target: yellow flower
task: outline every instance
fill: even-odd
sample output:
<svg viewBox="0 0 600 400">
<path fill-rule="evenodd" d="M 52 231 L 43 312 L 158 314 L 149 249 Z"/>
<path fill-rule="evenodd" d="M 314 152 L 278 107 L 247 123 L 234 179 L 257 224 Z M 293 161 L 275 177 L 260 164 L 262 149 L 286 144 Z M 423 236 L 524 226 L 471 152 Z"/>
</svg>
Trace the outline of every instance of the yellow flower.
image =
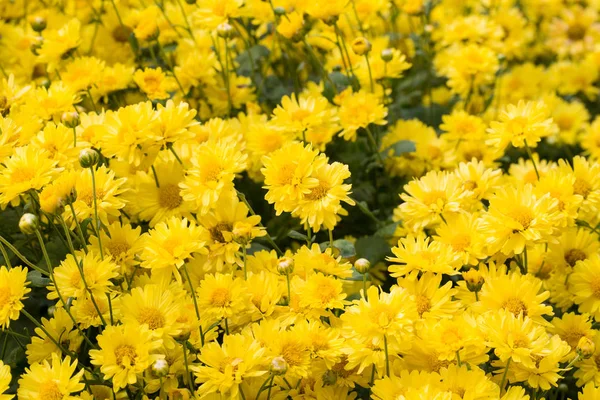
<svg viewBox="0 0 600 400">
<path fill-rule="evenodd" d="M 181 282 L 181 276 L 178 270 L 183 266 L 186 261 L 195 253 L 207 253 L 204 247 L 206 233 L 204 229 L 193 222 L 189 221 L 185 218 L 181 219 L 174 217 L 164 222 L 159 223 L 145 235 L 143 245 L 143 250 L 140 256 L 142 261 L 141 266 L 145 268 L 151 269 L 153 273 L 161 273 L 171 277 L 174 273 L 178 282 Z"/>
<path fill-rule="evenodd" d="M 206 275 L 204 279 L 200 282 L 200 286 L 196 291 L 198 299 L 198 306 L 203 311 L 205 316 L 214 320 L 220 320 L 233 317 L 244 312 L 247 307 L 248 298 L 242 278 L 234 278 L 229 274 L 224 274 L 218 273 L 214 275 Z"/>
<path fill-rule="evenodd" d="M 380 102 L 380 98 L 373 93 L 363 90 L 353 93 L 350 88 L 346 91 L 338 95 L 339 107 L 338 113 L 341 126 L 343 130 L 339 134 L 346 140 L 355 141 L 357 136 L 357 130 L 361 128 L 368 129 L 369 124 L 386 125 L 387 108 Z"/>
<path fill-rule="evenodd" d="M 61 80 L 75 92 L 84 91 L 88 89 L 101 79 L 105 66 L 105 62 L 94 57 L 78 57 L 68 64 L 64 72 L 61 73 Z"/>
<path fill-rule="evenodd" d="M 40 62 L 45 63 L 49 63 L 50 70 L 53 70 L 64 55 L 77 48 L 80 43 L 80 35 L 81 23 L 79 19 L 73 18 L 64 25 L 59 30 L 51 29 L 46 29 L 43 33 L 43 42 L 41 47 L 38 52 Z"/>
<path fill-rule="evenodd" d="M 453 318 L 460 308 L 460 303 L 453 300 L 453 296 L 458 292 L 452 288 L 452 282 L 447 282 L 441 286 L 443 275 L 426 272 L 418 278 L 418 272 L 414 272 L 405 277 L 398 279 L 398 285 L 408 291 L 414 298 L 417 312 L 420 318 L 425 318 L 432 320 L 443 318 Z"/>
<path fill-rule="evenodd" d="M 27 271 L 25 268 L 17 267 L 10 269 L 4 266 L 0 266 L 0 326 L 5 329 L 9 328 L 10 320 L 15 320 L 19 318 L 20 311 L 23 307 L 22 300 L 27 299 L 26 295 L 32 290 L 27 287 Z"/>
<path fill-rule="evenodd" d="M 30 145 L 29 146 L 21 147 L 15 149 L 11 157 L 4 161 L 0 167 L 0 205 L 5 206 L 14 201 L 18 201 L 18 196 L 25 193 L 30 189 L 39 190 L 53 179 L 61 169 L 56 167 L 57 163 L 49 158 L 49 154 Z"/>
<path fill-rule="evenodd" d="M 284 17 L 279 19 L 279 23 L 277 26 L 277 32 L 287 39 L 293 40 L 297 39 L 298 40 L 300 39 L 301 31 L 304 25 L 304 18 L 303 14 L 296 11 L 290 12 L 292 13 L 287 13 Z"/>
<path fill-rule="evenodd" d="M 453 392 L 463 399 L 472 398 L 490 399 L 499 397 L 500 389 L 497 384 L 487 377 L 484 371 L 478 368 L 472 369 L 464 365 L 460 367 L 451 364 L 448 368 L 445 368 L 440 371 L 441 381 L 441 390 Z"/>
<path fill-rule="evenodd" d="M 446 132 L 445 134 L 449 140 L 458 141 L 481 141 L 485 136 L 486 125 L 481 118 L 469 114 L 462 110 L 458 110 L 442 117 L 443 123 L 439 128 Z"/>
<path fill-rule="evenodd" d="M 565 313 L 559 318 L 553 318 L 551 322 L 552 326 L 548 328 L 549 333 L 557 334 L 563 340 L 568 343 L 571 348 L 571 355 L 575 356 L 575 350 L 581 338 L 585 337 L 589 339 L 593 339 L 597 331 L 592 330 L 592 323 L 588 314 L 579 315 L 574 313 Z"/>
<path fill-rule="evenodd" d="M 337 118 L 335 111 L 326 98 L 318 94 L 311 93 L 307 94 L 302 94 L 297 98 L 293 93 L 291 97 L 285 96 L 281 99 L 281 102 L 273 112 L 273 117 L 270 122 L 270 124 L 280 130 L 288 131 L 300 139 L 304 137 L 309 137 L 314 131 L 318 130 L 324 125 L 329 125 L 337 123 Z M 286 20 L 285 16 L 282 20 Z"/>
<path fill-rule="evenodd" d="M 340 220 L 339 215 L 347 215 L 347 211 L 342 208 L 341 201 L 351 205 L 356 204 L 349 196 L 351 188 L 351 184 L 343 184 L 344 180 L 350 177 L 350 173 L 347 166 L 337 162 L 331 164 L 325 163 L 318 163 L 310 176 L 318 180 L 318 185 L 311 188 L 309 192 L 304 195 L 297 206 L 292 212 L 292 215 L 299 217 L 302 223 L 311 227 L 315 232 L 320 230 L 323 227 L 332 231 Z"/>
<path fill-rule="evenodd" d="M 128 189 L 124 187 L 126 180 L 125 178 L 115 179 L 115 172 L 104 165 L 94 171 L 95 179 L 95 195 L 99 220 L 105 225 L 110 225 L 109 217 L 114 218 L 120 216 L 120 211 L 125 205 L 124 200 L 119 196 Z M 88 168 L 80 171 L 75 184 L 76 199 L 72 204 L 77 218 L 80 222 L 88 218 L 93 218 L 95 214 L 93 185 L 91 172 Z M 63 212 L 63 218 L 74 227 L 73 214 L 69 208 Z"/>
<path fill-rule="evenodd" d="M 146 284 L 145 286 L 132 289 L 130 294 L 123 295 L 120 299 L 121 313 L 121 319 L 125 325 L 147 329 L 152 333 L 153 337 L 162 339 L 165 346 L 171 348 L 174 344 L 172 338 L 181 332 L 177 321 L 181 304 L 171 290 L 156 284 Z"/>
<path fill-rule="evenodd" d="M 120 266 L 120 272 L 123 276 L 129 274 L 131 269 L 137 262 L 135 256 L 142 251 L 141 227 L 137 227 L 133 228 L 130 224 L 122 224 L 117 221 L 106 227 L 108 234 L 103 230 L 100 231 L 102 245 L 105 257 L 110 259 L 115 263 Z M 89 239 L 89 250 L 98 254 L 100 253 L 100 242 L 96 236 L 91 235 Z"/>
<path fill-rule="evenodd" d="M 343 291 L 342 281 L 331 276 L 326 276 L 321 273 L 317 273 L 308 277 L 299 292 L 300 300 L 300 306 L 318 310 L 335 309 L 344 309 L 346 295 Z"/>
<path fill-rule="evenodd" d="M 481 218 L 475 214 L 457 214 L 447 218 L 448 224 L 440 224 L 436 229 L 436 235 L 432 238 L 436 241 L 450 246 L 455 254 L 459 256 L 463 265 L 477 265 L 481 259 L 487 258 L 484 250 L 486 237 L 480 233 Z"/>
<path fill-rule="evenodd" d="M 298 203 L 303 197 L 311 192 L 311 189 L 319 185 L 318 179 L 311 176 L 315 168 L 315 164 L 319 165 L 326 162 L 326 158 L 317 158 L 318 150 L 313 150 L 310 145 L 305 146 L 298 142 L 292 142 L 262 158 L 264 166 L 261 170 L 265 178 L 264 183 L 264 188 L 268 190 L 265 198 L 270 204 L 274 204 L 278 215 L 285 211 L 290 212 L 296 207 Z"/>
<path fill-rule="evenodd" d="M 133 79 L 140 89 L 140 90 L 146 94 L 149 100 L 160 100 L 169 98 L 170 96 L 168 92 L 174 89 L 172 81 L 165 75 L 160 67 L 156 68 L 147 68 L 143 70 L 139 69 L 133 74 Z"/>
<path fill-rule="evenodd" d="M 55 124 L 49 121 L 42 131 L 32 139 L 31 146 L 39 152 L 45 152 L 48 158 L 57 162 L 59 167 L 72 167 L 76 161 L 80 149 L 73 147 L 73 131 L 62 124 Z"/>
<path fill-rule="evenodd" d="M 227 19 L 237 17 L 241 12 L 240 8 L 244 5 L 242 0 L 208 0 L 201 3 L 198 3 L 198 5 L 191 17 L 195 27 L 202 27 L 202 29 L 215 29 L 220 24 L 229 20 Z"/>
<path fill-rule="evenodd" d="M 392 277 L 401 277 L 406 275 L 415 270 L 420 271 L 454 275 L 458 273 L 458 269 L 462 266 L 461 259 L 458 254 L 454 252 L 451 246 L 438 241 L 430 241 L 432 239 L 421 233 L 416 236 L 410 235 L 404 238 L 399 239 L 397 246 L 392 248 L 392 252 L 395 257 L 388 257 L 387 260 L 393 263 L 389 268 Z"/>
<path fill-rule="evenodd" d="M 51 359 L 53 354 L 62 355 L 62 350 L 57 346 L 55 342 L 60 343 L 63 348 L 71 352 L 77 352 L 83 340 L 79 332 L 75 327 L 73 321 L 66 311 L 62 308 L 57 308 L 54 312 L 52 319 L 41 318 L 41 324 L 50 337 L 40 327 L 34 329 L 37 336 L 32 336 L 31 342 L 27 347 L 26 351 L 28 362 L 31 364 Z"/>
<path fill-rule="evenodd" d="M 74 399 L 75 397 L 71 395 L 84 389 L 85 385 L 80 381 L 85 371 L 82 369 L 76 373 L 77 364 L 77 360 L 73 360 L 68 356 L 63 360 L 56 354 L 53 353 L 51 363 L 45 360 L 40 363 L 33 364 L 25 370 L 25 374 L 19 379 L 18 398 L 26 400 L 51 399 Z"/>
<path fill-rule="evenodd" d="M 233 190 L 233 181 L 236 174 L 242 172 L 246 167 L 247 155 L 241 152 L 235 144 L 227 140 L 221 141 L 209 141 L 196 148 L 191 159 L 191 167 L 186 172 L 186 176 L 180 185 L 182 189 L 181 194 L 184 200 L 195 202 L 202 215 L 214 208 L 220 197 L 226 197 Z"/>
<path fill-rule="evenodd" d="M 249 336 L 237 334 L 225 336 L 222 346 L 215 342 L 211 342 L 202 348 L 199 358 L 203 365 L 192 366 L 197 382 L 201 384 L 197 394 L 201 397 L 206 397 L 213 393 L 218 393 L 221 397 L 234 399 L 240 397 L 240 386 L 246 379 L 264 376 L 267 372 L 265 356 L 265 349 Z"/>
<path fill-rule="evenodd" d="M 600 256 L 595 254 L 588 259 L 578 262 L 573 269 L 573 273 L 569 275 L 568 284 L 568 289 L 574 301 L 578 306 L 579 312 L 591 314 L 596 320 L 600 320 Z"/>
<path fill-rule="evenodd" d="M 101 260 L 99 254 L 91 252 L 86 253 L 77 251 L 74 255 L 68 254 L 63 262 L 59 266 L 54 269 L 54 284 L 49 287 L 48 299 L 58 299 L 60 294 L 64 300 L 70 297 L 79 298 L 83 298 L 89 295 L 89 291 L 95 297 L 106 297 L 107 290 L 113 285 L 110 280 L 118 276 L 118 266 L 108 258 Z M 85 278 L 85 285 L 81 275 L 83 274 Z"/>
<path fill-rule="evenodd" d="M 515 147 L 523 147 L 528 146 L 532 148 L 536 147 L 541 138 L 551 135 L 555 129 L 550 113 L 546 105 L 542 102 L 527 102 L 520 100 L 517 105 L 508 105 L 500 114 L 499 121 L 492 121 L 488 130 L 488 138 L 485 143 L 503 148 L 510 143 Z"/>
<path fill-rule="evenodd" d="M 113 382 L 113 387 L 115 391 L 125 387 L 129 384 L 135 384 L 145 370 L 157 360 L 164 358 L 164 355 L 154 353 L 161 345 L 160 339 L 154 339 L 151 332 L 143 327 L 127 325 L 111 326 L 106 327 L 97 338 L 99 349 L 89 351 L 92 364 L 100 367 L 102 373 Z"/>
<path fill-rule="evenodd" d="M 548 194 L 539 197 L 534 194 L 532 185 L 528 184 L 522 187 L 516 186 L 506 186 L 499 189 L 490 199 L 488 211 L 483 214 L 482 233 L 486 235 L 490 252 L 494 253 L 500 251 L 506 255 L 521 254 L 526 248 L 538 243 L 553 241 L 553 235 L 560 217 L 558 210 L 558 201 Z"/>
<path fill-rule="evenodd" d="M 398 216 L 404 221 L 404 225 L 414 230 L 418 230 L 434 224 L 440 223 L 443 217 L 462 211 L 462 203 L 468 194 L 462 186 L 460 180 L 456 175 L 445 172 L 432 171 L 423 177 L 417 180 L 413 180 L 404 186 L 404 192 L 400 196 L 404 202 L 398 207 Z"/>
<path fill-rule="evenodd" d="M 158 124 L 157 128 L 160 133 L 162 145 L 167 147 L 177 143 L 190 140 L 194 138 L 194 130 L 199 126 L 199 122 L 195 120 L 196 110 L 191 108 L 189 104 L 185 102 L 181 102 L 177 104 L 171 100 L 167 100 L 165 107 L 161 104 L 157 104 Z"/>
<path fill-rule="evenodd" d="M 6 394 L 1 394 L 8 391 L 12 378 L 11 373 L 11 369 L 9 365 L 5 365 L 3 361 L 0 360 L 0 400 L 10 400 L 14 398 L 14 395 Z"/>
<path fill-rule="evenodd" d="M 323 250 L 314 242 L 311 247 L 303 246 L 293 255 L 294 263 L 294 269 L 293 274 L 299 276 L 303 279 L 307 279 L 307 277 L 316 272 L 320 272 L 327 275 L 332 275 L 341 278 L 349 278 L 352 274 L 352 265 L 342 259 L 341 255 L 336 258 L 330 246 Z"/>
</svg>

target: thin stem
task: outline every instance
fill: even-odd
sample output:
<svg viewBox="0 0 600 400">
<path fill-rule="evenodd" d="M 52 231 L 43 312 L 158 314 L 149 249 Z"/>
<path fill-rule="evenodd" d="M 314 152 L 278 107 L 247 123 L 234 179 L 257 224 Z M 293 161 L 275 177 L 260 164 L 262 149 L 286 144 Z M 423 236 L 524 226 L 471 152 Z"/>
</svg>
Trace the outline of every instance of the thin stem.
<svg viewBox="0 0 600 400">
<path fill-rule="evenodd" d="M 98 216 L 97 197 L 94 166 L 90 167 L 92 183 L 93 195 L 93 200 L 95 219 L 96 229 L 98 236 L 98 240 L 100 252 L 101 260 L 104 260 L 103 246 L 101 240 L 101 223 Z"/>
<path fill-rule="evenodd" d="M 48 276 L 50 275 L 48 271 L 46 271 L 38 267 L 34 264 L 32 263 L 24 256 L 11 244 L 6 239 L 1 236 L 0 237 L 0 242 L 6 246 L 10 250 L 24 263 L 31 268 L 39 272 L 43 275 Z"/>
<path fill-rule="evenodd" d="M 152 165 L 151 167 L 151 171 L 152 170 L 155 182 L 157 188 L 160 188 L 160 186 L 158 178 L 154 165 Z"/>
<path fill-rule="evenodd" d="M 272 375 L 271 373 L 263 383 L 259 389 L 256 396 L 255 400 L 258 400 L 260 396 L 260 395 L 270 381 L 272 377 Z"/>
<path fill-rule="evenodd" d="M 539 181 L 540 177 L 536 164 L 535 160 L 534 160 L 532 152 L 529 146 L 528 145 L 526 140 L 524 140 L 524 144 L 529 157 L 533 165 L 536 176 Z"/>
<path fill-rule="evenodd" d="M 273 386 L 274 376 L 272 376 L 271 379 L 268 389 L 267 396 L 267 400 L 270 400 L 271 396 L 271 391 Z"/>
<path fill-rule="evenodd" d="M 76 128 L 74 127 L 72 128 L 73 132 L 74 146 L 75 148 L 77 145 L 77 137 Z M 96 25 L 97 27 L 97 24 Z"/>
<path fill-rule="evenodd" d="M 172 144 L 168 144 L 167 147 L 172 153 L 176 159 L 179 164 L 182 165 L 184 164 L 173 147 Z"/>
<path fill-rule="evenodd" d="M 525 246 L 523 250 L 524 268 L 524 273 L 527 274 L 528 272 L 528 256 L 527 247 Z"/>
<path fill-rule="evenodd" d="M 305 38 L 304 41 L 305 46 L 307 49 L 310 55 L 318 65 L 322 75 L 323 79 L 323 81 L 328 81 L 337 95 L 338 92 L 337 88 L 335 85 L 331 80 L 324 67 L 321 62 L 316 55 L 313 50 L 312 47 Z"/>
<path fill-rule="evenodd" d="M 370 82 L 370 86 L 371 92 L 374 92 L 374 84 L 373 80 L 372 73 L 368 56 L 368 52 L 366 55 L 365 53 L 365 58 L 368 69 L 369 76 Z"/>
<path fill-rule="evenodd" d="M 186 263 L 183 266 L 184 273 L 190 289 L 193 302 L 195 311 L 197 317 L 199 322 L 200 322 L 200 314 L 197 302 L 196 293 L 193 287 L 193 285 L 188 272 Z M 201 324 L 199 324 L 199 330 L 201 341 L 202 347 L 204 344 L 204 335 Z"/>
<path fill-rule="evenodd" d="M 247 250 L 245 246 L 246 245 L 242 245 L 243 259 L 243 266 L 244 280 L 247 280 Z"/>
<path fill-rule="evenodd" d="M 0 250 L 2 254 L 3 258 L 8 269 L 11 269 L 12 267 L 8 254 L 3 244 L 1 242 L 0 244 Z"/>
<path fill-rule="evenodd" d="M 72 203 L 70 202 L 69 201 L 69 206 L 75 222 L 77 233 L 86 253 L 88 252 L 87 244 L 85 239 L 79 222 L 74 208 Z"/>
<path fill-rule="evenodd" d="M 307 231 L 307 245 L 310 246 L 312 242 L 312 230 L 310 226 L 310 225 L 307 224 L 306 233 Z"/>
<path fill-rule="evenodd" d="M 272 247 L 278 254 L 279 256 L 283 256 L 284 253 L 282 251 L 273 240 L 268 233 L 265 236 L 266 239 Z M 239 198 L 247 207 L 251 215 L 257 215 L 252 208 L 248 202 L 244 194 L 238 191 L 237 190 L 237 194 Z M 259 226 L 266 229 L 262 223 L 262 222 L 263 221 L 259 222 Z"/>
<path fill-rule="evenodd" d="M 387 337 L 388 336 L 384 335 L 384 348 L 385 354 L 386 372 L 386 376 L 390 377 L 390 365 L 389 361 L 388 344 Z"/>
<path fill-rule="evenodd" d="M 181 0 L 177 0 L 177 2 L 179 6 L 185 22 L 187 29 L 188 32 L 193 41 L 195 42 L 195 39 L 190 25 L 186 15 L 185 10 L 181 2 Z"/>
<path fill-rule="evenodd" d="M 457 349 L 456 353 L 457 363 L 458 367 L 461 367 L 462 365 L 460 357 L 459 349 L 458 351 Z"/>
<path fill-rule="evenodd" d="M 368 125 L 367 127 L 366 125 L 365 129 L 368 138 L 379 161 L 384 166 L 384 162 L 382 157 L 378 149 L 377 143 L 371 130 Z"/>
<path fill-rule="evenodd" d="M 511 363 L 511 358 L 509 358 L 506 365 L 505 370 L 503 374 L 502 379 L 500 385 L 500 394 L 501 396 L 504 389 L 504 387 L 506 380 L 508 371 L 510 363 Z"/>
<path fill-rule="evenodd" d="M 367 273 L 364 273 L 363 276 L 363 280 L 362 278 L 363 284 L 363 294 L 365 298 L 365 300 L 369 300 L 367 298 Z"/>
<path fill-rule="evenodd" d="M 193 384 L 193 379 L 191 374 L 190 374 L 187 357 L 186 345 L 187 341 L 183 341 L 182 344 L 182 348 L 184 359 L 184 363 L 186 372 L 186 376 L 188 380 L 188 385 L 189 389 L 192 394 L 194 393 Z"/>
<path fill-rule="evenodd" d="M 289 273 L 286 273 L 287 288 L 288 300 L 288 307 L 291 302 L 291 289 Z"/>
<path fill-rule="evenodd" d="M 334 246 L 333 234 L 333 230 L 330 229 L 329 232 L 329 244 L 331 249 L 333 250 Z"/>
</svg>

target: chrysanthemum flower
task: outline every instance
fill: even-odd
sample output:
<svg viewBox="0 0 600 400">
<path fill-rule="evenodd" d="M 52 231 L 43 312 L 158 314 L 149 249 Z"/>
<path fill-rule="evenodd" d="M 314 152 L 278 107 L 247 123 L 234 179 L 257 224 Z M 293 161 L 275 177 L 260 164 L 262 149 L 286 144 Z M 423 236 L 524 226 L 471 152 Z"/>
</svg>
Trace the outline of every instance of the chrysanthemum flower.
<svg viewBox="0 0 600 400">
<path fill-rule="evenodd" d="M 374 94 L 363 90 L 353 93 L 350 89 L 346 89 L 349 91 L 339 94 L 339 107 L 338 114 L 341 126 L 343 130 L 340 134 L 345 140 L 355 141 L 357 136 L 357 130 L 361 128 L 367 128 L 370 124 L 381 125 L 386 125 L 387 108 L 380 102 L 380 98 Z"/>
<path fill-rule="evenodd" d="M 414 298 L 417 312 L 420 318 L 426 318 L 432 320 L 443 318 L 451 318 L 460 309 L 460 303 L 453 300 L 456 290 L 452 288 L 452 282 L 447 282 L 441 286 L 443 275 L 426 272 L 419 278 L 416 271 L 403 278 L 398 278 L 398 285 L 408 291 Z"/>
<path fill-rule="evenodd" d="M 160 100 L 170 98 L 168 91 L 175 89 L 174 83 L 164 73 L 160 67 L 154 69 L 150 68 L 147 68 L 143 70 L 139 69 L 133 74 L 133 79 L 143 93 L 145 93 L 149 100 Z"/>
<path fill-rule="evenodd" d="M 62 349 L 57 346 L 56 342 L 60 343 L 63 348 L 71 352 L 77 352 L 83 340 L 82 336 L 76 328 L 71 318 L 63 308 L 57 308 L 54 313 L 52 319 L 41 318 L 41 324 L 50 337 L 40 328 L 35 328 L 35 332 L 36 336 L 32 336 L 31 342 L 27 347 L 27 359 L 30 364 L 36 363 L 51 359 L 53 354 L 62 355 Z"/>
<path fill-rule="evenodd" d="M 100 237 L 105 257 L 109 258 L 115 263 L 120 266 L 120 273 L 124 275 L 137 263 L 135 256 L 142 251 L 143 241 L 140 236 L 141 232 L 141 227 L 137 227 L 133 228 L 130 224 L 122 224 L 117 221 L 106 227 L 107 232 L 101 230 Z M 100 242 L 96 236 L 91 235 L 89 239 L 89 249 L 97 254 L 100 254 Z"/>
<path fill-rule="evenodd" d="M 10 400 L 14 398 L 14 395 L 6 394 L 1 394 L 8 391 L 12 378 L 11 373 L 11 369 L 9 365 L 5 365 L 3 361 L 0 361 L 0 400 Z"/>
<path fill-rule="evenodd" d="M 99 254 L 91 252 L 85 253 L 81 251 L 74 254 L 68 254 L 63 262 L 59 266 L 54 269 L 54 284 L 49 287 L 48 299 L 58 299 L 60 294 L 65 299 L 70 297 L 79 298 L 87 297 L 89 290 L 94 297 L 105 297 L 108 290 L 113 284 L 110 280 L 117 277 L 119 267 L 108 258 L 101 260 Z M 83 274 L 85 278 L 85 285 L 81 275 Z"/>
<path fill-rule="evenodd" d="M 388 257 L 387 260 L 393 263 L 389 268 L 392 277 L 398 277 L 405 276 L 414 270 L 426 272 L 430 272 L 448 274 L 458 274 L 457 270 L 462 266 L 461 259 L 458 254 L 454 252 L 451 246 L 439 241 L 431 241 L 431 238 L 427 237 L 423 234 L 419 234 L 416 236 L 410 235 L 399 240 L 397 246 L 392 248 L 392 252 L 395 257 Z"/>
<path fill-rule="evenodd" d="M 352 274 L 352 265 L 342 259 L 341 255 L 336 258 L 330 246 L 323 250 L 315 242 L 311 247 L 303 246 L 294 254 L 294 275 L 298 275 L 303 279 L 316 272 L 321 272 L 327 275 L 332 275 L 341 278 L 349 278 Z"/>
<path fill-rule="evenodd" d="M 580 312 L 591 314 L 596 320 L 600 320 L 600 257 L 595 253 L 591 258 L 578 262 L 573 269 L 573 273 L 569 276 L 568 285 L 568 290 L 573 297 L 573 301 L 577 304 Z"/>
<path fill-rule="evenodd" d="M 265 375 L 268 369 L 265 357 L 265 349 L 256 341 L 249 336 L 236 334 L 238 335 L 228 335 L 224 338 L 222 346 L 215 342 L 210 343 L 203 347 L 199 357 L 202 365 L 192 367 L 198 383 L 202 383 L 198 391 L 200 397 L 208 396 L 213 393 L 229 398 L 238 398 L 240 393 L 240 385 L 244 380 Z"/>
<path fill-rule="evenodd" d="M 215 320 L 219 320 L 232 317 L 244 311 L 247 306 L 248 297 L 245 291 L 245 286 L 241 278 L 234 278 L 229 274 L 224 274 L 218 273 L 214 275 L 208 275 L 201 281 L 200 286 L 196 291 L 198 299 L 198 305 L 206 317 Z"/>
<path fill-rule="evenodd" d="M 337 120 L 334 109 L 324 96 L 313 94 L 306 95 L 300 95 L 297 99 L 295 95 L 290 96 L 292 97 L 285 96 L 281 99 L 281 103 L 273 112 L 272 124 L 283 130 L 288 131 L 301 139 L 311 132 L 325 124 L 334 124 Z"/>
<path fill-rule="evenodd" d="M 174 274 L 178 281 L 181 282 L 181 276 L 178 271 L 189 258 L 195 253 L 207 253 L 204 247 L 206 240 L 206 232 L 201 226 L 197 226 L 194 222 L 188 222 L 187 218 L 180 219 L 173 217 L 167 221 L 158 224 L 144 236 L 143 250 L 140 256 L 142 262 L 140 266 L 151 269 L 153 273 L 164 273 L 170 276 Z"/>
<path fill-rule="evenodd" d="M 125 387 L 129 384 L 135 384 L 143 372 L 157 360 L 165 357 L 154 352 L 162 345 L 160 339 L 154 339 L 151 332 L 143 327 L 127 325 L 119 325 L 117 326 L 107 326 L 103 332 L 97 338 L 99 349 L 89 351 L 92 364 L 100 367 L 101 372 L 108 378 L 112 380 L 114 391 Z"/>
<path fill-rule="evenodd" d="M 536 147 L 541 138 L 551 135 L 555 129 L 550 113 L 546 105 L 541 102 L 528 102 L 520 101 L 517 105 L 508 105 L 506 109 L 502 111 L 499 117 L 499 121 L 495 121 L 491 122 L 486 143 L 503 148 L 510 143 L 515 147 L 523 147 L 528 146 L 532 148 Z"/>
<path fill-rule="evenodd" d="M 84 389 L 85 385 L 80 381 L 85 371 L 82 369 L 75 374 L 77 366 L 77 360 L 72 360 L 68 355 L 63 361 L 58 354 L 53 354 L 51 363 L 45 360 L 43 362 L 34 364 L 27 368 L 24 375 L 19 379 L 18 398 L 26 400 L 51 399 L 75 399 L 72 395 Z"/>
<path fill-rule="evenodd" d="M 31 146 L 20 147 L 15 149 L 13 155 L 0 165 L 0 205 L 5 206 L 14 201 L 18 200 L 18 196 L 26 192 L 31 189 L 39 190 L 53 179 L 61 169 L 57 167 L 57 162 L 49 158 L 49 154 Z"/>
<path fill-rule="evenodd" d="M 0 266 L 0 326 L 7 330 L 10 324 L 10 320 L 15 320 L 19 318 L 20 311 L 23 307 L 22 301 L 31 290 L 27 285 L 27 271 L 25 268 L 17 267 L 10 269 L 4 266 Z"/>
</svg>

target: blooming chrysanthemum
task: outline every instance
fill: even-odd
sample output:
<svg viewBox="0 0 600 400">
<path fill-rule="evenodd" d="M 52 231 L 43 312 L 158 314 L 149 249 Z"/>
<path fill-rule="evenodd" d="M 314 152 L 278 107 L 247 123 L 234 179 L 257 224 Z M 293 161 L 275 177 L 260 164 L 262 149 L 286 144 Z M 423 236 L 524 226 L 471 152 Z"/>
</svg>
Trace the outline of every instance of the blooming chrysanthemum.
<svg viewBox="0 0 600 400">
<path fill-rule="evenodd" d="M 63 361 L 58 354 L 53 354 L 51 363 L 45 360 L 43 362 L 34 364 L 27 368 L 24 375 L 19 380 L 19 387 L 17 392 L 19 399 L 31 400 L 44 399 L 64 399 L 68 400 L 76 398 L 72 395 L 84 389 L 85 385 L 81 381 L 84 371 L 83 369 L 75 373 L 77 366 L 77 360 L 72 360 L 68 355 Z"/>
<path fill-rule="evenodd" d="M 23 307 L 22 299 L 23 301 L 31 289 L 27 287 L 27 270 L 19 267 L 8 269 L 4 266 L 0 266 L 0 326 L 6 329 L 10 324 L 10 320 L 15 320 L 19 318 L 20 311 Z"/>
<path fill-rule="evenodd" d="M 338 114 L 342 130 L 340 134 L 345 140 L 355 141 L 357 136 L 357 130 L 361 128 L 368 128 L 369 124 L 382 125 L 386 123 L 385 119 L 387 115 L 387 108 L 380 102 L 380 98 L 375 95 L 364 90 L 353 93 L 352 91 L 342 93 L 339 97 L 339 107 Z"/>
</svg>

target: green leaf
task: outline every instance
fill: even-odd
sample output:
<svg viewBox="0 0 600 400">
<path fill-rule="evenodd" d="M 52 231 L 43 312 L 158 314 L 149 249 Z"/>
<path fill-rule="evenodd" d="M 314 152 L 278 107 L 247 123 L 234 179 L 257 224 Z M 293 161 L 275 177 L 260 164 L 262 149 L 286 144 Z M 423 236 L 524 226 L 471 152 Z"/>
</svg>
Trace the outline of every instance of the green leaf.
<svg viewBox="0 0 600 400">
<path fill-rule="evenodd" d="M 384 260 L 390 251 L 390 246 L 384 238 L 379 236 L 366 236 L 358 239 L 355 244 L 356 252 L 358 257 L 365 258 L 370 261 L 372 265 Z"/>
<path fill-rule="evenodd" d="M 401 140 L 381 151 L 382 155 L 387 156 L 389 152 L 389 150 L 393 150 L 393 153 L 395 156 L 399 156 L 405 153 L 416 152 L 416 146 L 414 142 L 410 140 Z"/>
<path fill-rule="evenodd" d="M 254 64 L 255 72 L 256 72 L 258 68 L 259 62 L 263 59 L 269 57 L 270 51 L 267 47 L 260 45 L 255 45 L 249 49 L 239 54 L 236 60 L 239 65 L 238 72 L 239 75 L 248 76 L 252 75 L 252 67 Z"/>
<path fill-rule="evenodd" d="M 304 234 L 301 233 L 294 230 L 292 230 L 288 232 L 287 236 L 295 240 L 306 241 L 308 241 L 308 237 Z"/>
<path fill-rule="evenodd" d="M 27 277 L 27 281 L 29 282 L 29 286 L 34 287 L 45 287 L 49 285 L 51 280 L 43 276 L 40 272 L 36 270 L 33 270 L 28 272 Z"/>
<path fill-rule="evenodd" d="M 350 258 L 355 256 L 356 254 L 355 248 L 353 243 L 347 240 L 341 239 L 334 240 L 333 246 L 339 250 L 339 254 L 344 258 Z M 329 241 L 320 243 L 320 247 L 321 251 L 325 251 L 326 249 L 330 247 L 330 242 Z"/>
</svg>

